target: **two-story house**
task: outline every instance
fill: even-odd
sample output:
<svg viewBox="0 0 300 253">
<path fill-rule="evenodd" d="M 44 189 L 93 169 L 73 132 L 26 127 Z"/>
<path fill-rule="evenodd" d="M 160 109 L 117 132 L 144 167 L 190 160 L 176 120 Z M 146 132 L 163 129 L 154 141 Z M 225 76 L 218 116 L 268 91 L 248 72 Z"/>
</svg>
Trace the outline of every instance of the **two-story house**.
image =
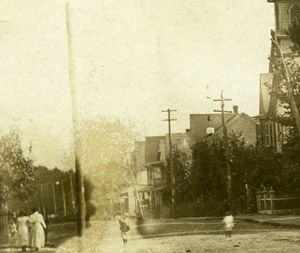
<svg viewBox="0 0 300 253">
<path fill-rule="evenodd" d="M 139 213 L 138 201 L 140 202 L 143 214 L 145 218 L 165 218 L 170 216 L 170 196 L 166 194 L 168 185 L 169 175 L 167 172 L 169 155 L 169 138 L 168 134 L 164 136 L 150 136 L 145 138 L 145 141 L 135 143 L 135 148 L 132 154 L 131 159 L 132 170 L 136 181 L 136 191 L 138 192 L 138 196 L 136 196 L 134 187 L 132 186 L 124 190 L 122 194 L 123 204 L 129 214 Z M 189 149 L 189 138 L 187 133 L 175 133 L 171 135 L 173 146 L 181 150 L 185 151 Z"/>
<path fill-rule="evenodd" d="M 135 147 L 131 155 L 131 159 L 130 161 L 132 173 L 131 182 L 130 186 L 123 190 L 121 194 L 122 204 L 126 212 L 130 215 L 138 214 L 141 207 L 144 218 L 159 218 L 163 216 L 162 199 L 162 191 L 164 190 L 166 178 L 165 173 L 165 163 L 161 158 L 161 152 L 162 144 L 165 140 L 165 136 L 152 136 L 146 137 L 145 141 L 135 141 Z"/>
</svg>

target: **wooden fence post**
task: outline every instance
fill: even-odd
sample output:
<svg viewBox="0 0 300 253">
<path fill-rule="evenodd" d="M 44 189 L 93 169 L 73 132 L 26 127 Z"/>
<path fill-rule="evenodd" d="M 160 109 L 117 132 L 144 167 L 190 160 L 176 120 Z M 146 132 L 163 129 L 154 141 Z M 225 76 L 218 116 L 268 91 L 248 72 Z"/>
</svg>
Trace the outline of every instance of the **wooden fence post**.
<svg viewBox="0 0 300 253">
<path fill-rule="evenodd" d="M 262 210 L 261 206 L 262 192 L 261 191 L 257 191 L 256 194 L 257 208 L 258 213 L 261 213 L 261 208 Z"/>
<path fill-rule="evenodd" d="M 270 197 L 270 202 L 271 214 L 273 214 L 274 210 L 274 199 L 275 191 L 274 191 L 272 186 L 271 185 L 271 190 L 269 191 Z"/>
<path fill-rule="evenodd" d="M 264 214 L 268 213 L 267 212 L 267 200 L 266 200 L 268 192 L 264 186 L 263 194 L 264 202 Z"/>
<path fill-rule="evenodd" d="M 8 212 L 7 203 L 5 203 L 0 206 L 0 244 L 4 243 L 4 244 L 8 242 Z"/>
</svg>

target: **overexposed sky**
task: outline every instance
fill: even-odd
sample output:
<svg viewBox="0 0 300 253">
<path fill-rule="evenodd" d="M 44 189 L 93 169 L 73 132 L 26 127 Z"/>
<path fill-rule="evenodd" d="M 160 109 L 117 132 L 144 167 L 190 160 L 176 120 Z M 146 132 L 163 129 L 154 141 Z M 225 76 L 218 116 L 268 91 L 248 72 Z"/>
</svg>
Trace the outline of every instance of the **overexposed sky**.
<svg viewBox="0 0 300 253">
<path fill-rule="evenodd" d="M 103 115 L 113 119 L 117 118 L 135 124 L 141 135 L 164 135 L 167 131 L 167 123 L 161 120 L 167 116 L 160 111 L 169 108 L 179 110 L 173 115 L 179 120 L 172 125 L 173 132 L 184 132 L 189 126 L 189 113 L 208 113 L 219 108 L 219 104 L 212 102 L 205 97 L 219 98 L 221 88 L 225 96 L 233 99 L 233 103 L 228 103 L 228 110 L 235 104 L 239 105 L 239 111 L 247 113 L 252 116 L 258 114 L 259 96 L 259 73 L 268 71 L 268 57 L 270 50 L 270 31 L 274 26 L 274 14 L 273 5 L 264 0 L 243 1 L 239 0 L 150 0 L 72 0 L 71 5 L 71 19 L 77 98 L 80 118 L 89 118 L 96 119 Z M 0 122 L 3 127 L 13 121 L 20 126 L 24 146 L 33 145 L 34 158 L 37 164 L 63 167 L 64 159 L 72 142 L 71 105 L 68 76 L 68 62 L 65 11 L 65 2 L 61 0 L 1 0 L 0 5 L 0 54 L 1 58 L 0 71 Z"/>
</svg>

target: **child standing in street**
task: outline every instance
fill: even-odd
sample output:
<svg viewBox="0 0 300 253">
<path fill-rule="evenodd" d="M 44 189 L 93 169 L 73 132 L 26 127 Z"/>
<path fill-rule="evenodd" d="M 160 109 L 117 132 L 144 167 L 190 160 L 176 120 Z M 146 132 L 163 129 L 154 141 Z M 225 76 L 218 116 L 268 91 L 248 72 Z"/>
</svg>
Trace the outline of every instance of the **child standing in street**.
<svg viewBox="0 0 300 253">
<path fill-rule="evenodd" d="M 232 229 L 234 226 L 234 217 L 228 212 L 227 211 L 225 218 L 224 216 L 223 222 L 225 225 L 226 237 L 231 237 L 232 233 Z"/>
<path fill-rule="evenodd" d="M 123 241 L 124 247 L 126 247 L 128 241 L 128 237 L 127 233 L 130 229 L 129 225 L 127 223 L 127 215 L 125 215 L 122 217 L 118 216 L 118 220 L 120 225 L 121 236 Z"/>
</svg>

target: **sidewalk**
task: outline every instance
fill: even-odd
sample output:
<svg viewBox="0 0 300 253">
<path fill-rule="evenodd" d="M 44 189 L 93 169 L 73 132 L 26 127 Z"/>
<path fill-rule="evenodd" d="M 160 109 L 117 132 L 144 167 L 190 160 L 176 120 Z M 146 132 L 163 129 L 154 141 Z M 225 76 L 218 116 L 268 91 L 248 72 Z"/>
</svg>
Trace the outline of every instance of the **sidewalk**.
<svg viewBox="0 0 300 253">
<path fill-rule="evenodd" d="M 45 247 L 41 249 L 40 250 L 40 251 L 45 252 L 55 252 L 56 248 L 56 246 L 54 242 L 61 241 L 66 237 L 67 238 L 73 235 L 72 227 L 76 227 L 76 224 L 71 222 L 67 223 L 53 224 L 48 227 L 49 230 L 47 239 L 45 243 Z M 4 241 L 0 241 L 0 252 L 19 252 L 21 249 L 17 242 L 18 237 L 16 234 L 13 238 L 10 234 L 8 237 L 8 241 L 2 242 Z M 26 251 L 34 251 L 28 247 Z"/>
<path fill-rule="evenodd" d="M 8 241 L 9 242 L 4 243 L 0 241 L 0 252 L 17 252 L 21 251 L 21 247 L 19 246 L 17 246 L 17 236 L 13 237 L 9 236 Z M 40 251 L 45 252 L 55 252 L 54 244 L 50 242 L 51 243 L 46 243 L 45 247 L 41 249 L 40 250 Z M 30 249 L 28 246 L 27 251 L 33 251 L 33 249 Z"/>
<path fill-rule="evenodd" d="M 248 215 L 238 215 L 234 217 L 238 220 L 242 220 L 248 222 L 257 223 L 279 227 L 286 228 L 300 228 L 300 215 L 272 215 L 254 214 L 250 214 Z"/>
</svg>

